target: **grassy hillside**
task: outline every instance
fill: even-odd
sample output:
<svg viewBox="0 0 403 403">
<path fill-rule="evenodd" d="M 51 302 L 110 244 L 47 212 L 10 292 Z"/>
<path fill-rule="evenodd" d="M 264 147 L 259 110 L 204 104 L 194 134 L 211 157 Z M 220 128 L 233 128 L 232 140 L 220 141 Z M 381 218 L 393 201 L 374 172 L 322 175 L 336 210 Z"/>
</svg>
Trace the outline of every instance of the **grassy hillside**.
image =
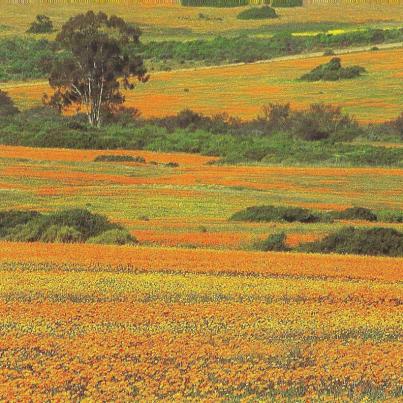
<svg viewBox="0 0 403 403">
<path fill-rule="evenodd" d="M 379 122 L 396 117 L 403 109 L 403 100 L 400 93 L 401 73 L 401 66 L 403 62 L 403 48 L 378 51 L 368 51 L 342 55 L 342 62 L 347 65 L 358 64 L 369 72 L 358 79 L 339 82 L 302 82 L 297 79 L 320 64 L 328 62 L 331 57 L 314 57 L 254 64 L 205 68 L 191 70 L 153 73 L 149 82 L 139 86 L 132 92 L 126 93 L 126 105 L 138 108 L 144 117 L 159 116 L 174 114 L 186 108 L 212 115 L 221 112 L 226 112 L 231 115 L 243 118 L 255 118 L 264 104 L 290 102 L 295 109 L 305 107 L 314 101 L 318 102 L 331 103 L 342 106 L 345 111 L 351 113 L 361 122 Z M 41 104 L 42 95 L 49 90 L 45 82 L 10 84 L 3 85 L 19 106 L 25 108 Z"/>
<path fill-rule="evenodd" d="M 326 30 L 326 25 L 330 25 L 330 29 L 334 29 L 334 24 L 341 26 L 352 25 L 363 27 L 367 25 L 393 25 L 401 22 L 401 16 L 403 12 L 403 6 L 398 4 L 391 4 L 387 7 L 381 5 L 369 6 L 365 3 L 354 4 L 350 2 L 348 12 L 338 4 L 324 2 L 296 8 L 281 8 L 278 12 L 280 18 L 268 21 L 243 21 L 236 18 L 242 8 L 202 8 L 182 7 L 178 5 L 170 5 L 171 1 L 164 3 L 134 1 L 94 2 L 45 2 L 34 0 L 27 4 L 0 0 L 0 4 L 2 12 L 0 16 L 0 35 L 12 35 L 24 33 L 36 14 L 45 14 L 51 17 L 57 30 L 71 16 L 90 9 L 97 11 L 101 10 L 109 14 L 116 14 L 123 17 L 129 21 L 140 25 L 145 33 L 144 39 L 195 39 L 201 36 L 209 36 L 228 33 L 239 34 L 240 30 L 249 29 L 259 29 L 263 27 L 265 31 L 291 23 L 296 30 L 310 30 L 309 24 L 320 23 Z M 200 18 L 200 13 L 209 18 Z M 309 27 L 304 29 L 304 24 Z"/>
</svg>

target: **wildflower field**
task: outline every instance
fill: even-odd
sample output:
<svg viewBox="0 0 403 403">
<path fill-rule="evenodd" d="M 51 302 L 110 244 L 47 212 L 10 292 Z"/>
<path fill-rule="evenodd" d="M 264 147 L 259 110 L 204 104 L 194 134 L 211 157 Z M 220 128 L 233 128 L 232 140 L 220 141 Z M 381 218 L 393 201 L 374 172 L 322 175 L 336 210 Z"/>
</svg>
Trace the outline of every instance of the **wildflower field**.
<svg viewBox="0 0 403 403">
<path fill-rule="evenodd" d="M 153 73 L 150 82 L 140 85 L 133 91 L 125 93 L 127 106 L 139 108 L 143 117 L 160 117 L 176 113 L 187 108 L 210 115 L 223 112 L 246 119 L 255 118 L 260 112 L 262 106 L 271 102 L 278 103 L 290 103 L 295 108 L 305 108 L 314 101 L 342 105 L 344 111 L 352 114 L 361 122 L 380 122 L 396 117 L 403 108 L 403 99 L 401 95 L 401 69 L 403 65 L 403 48 L 375 51 L 367 51 L 341 55 L 343 63 L 347 65 L 357 64 L 366 68 L 368 73 L 358 79 L 339 82 L 308 82 L 298 81 L 299 77 L 313 68 L 329 61 L 330 57 L 319 56 L 307 58 L 303 55 L 295 60 L 279 60 L 271 62 L 195 69 Z M 50 91 L 46 82 L 10 83 L 3 86 L 21 108 L 25 108 L 40 105 L 44 93 Z"/>
<path fill-rule="evenodd" d="M 260 401 L 327 401 L 342 400 L 397 401 L 401 395 L 401 270 L 403 259 L 398 258 L 254 252 L 243 246 L 252 240 L 281 229 L 287 232 L 291 243 L 318 237 L 340 224 L 256 224 L 227 221 L 231 213 L 249 205 L 271 203 L 337 210 L 359 203 L 375 209 L 402 208 L 401 182 L 403 171 L 399 169 L 369 168 L 310 168 L 218 166 L 207 165 L 211 158 L 196 155 L 155 153 L 144 151 L 92 151 L 27 148 L 0 146 L 0 204 L 11 209 L 33 209 L 48 211 L 69 207 L 82 207 L 105 214 L 114 221 L 124 223 L 140 241 L 140 246 L 121 246 L 0 242 L 0 400 L 9 401 Z M 146 164 L 93 162 L 98 154 L 120 154 L 143 156 Z M 180 167 L 172 168 L 161 164 L 175 161 Z M 399 229 L 403 224 L 387 224 Z"/>
</svg>

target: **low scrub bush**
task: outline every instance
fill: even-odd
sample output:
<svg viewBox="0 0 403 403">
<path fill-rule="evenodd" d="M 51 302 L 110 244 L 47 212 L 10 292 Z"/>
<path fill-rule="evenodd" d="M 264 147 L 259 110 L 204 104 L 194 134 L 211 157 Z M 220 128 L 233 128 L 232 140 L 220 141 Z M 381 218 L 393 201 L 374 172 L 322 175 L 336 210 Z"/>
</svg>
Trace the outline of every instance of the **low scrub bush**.
<svg viewBox="0 0 403 403">
<path fill-rule="evenodd" d="M 303 0 L 272 0 L 271 5 L 273 7 L 302 7 L 303 5 Z"/>
<path fill-rule="evenodd" d="M 306 81 L 336 81 L 346 79 L 350 79 L 358 77 L 367 71 L 364 68 L 360 66 L 353 65 L 355 66 L 342 67 L 341 59 L 337 57 L 331 59 L 328 63 L 320 65 L 308 73 L 303 75 L 299 80 Z"/>
<path fill-rule="evenodd" d="M 293 222 L 312 223 L 322 221 L 326 218 L 321 215 L 314 213 L 307 209 L 295 207 L 258 206 L 252 206 L 254 207 L 249 207 L 234 214 L 229 220 L 236 221 L 265 222 L 279 221 L 280 222 Z"/>
<path fill-rule="evenodd" d="M 322 253 L 356 254 L 365 255 L 380 255 L 396 257 L 403 256 L 403 233 L 391 228 L 382 228 L 360 229 L 352 227 L 347 227 L 327 236 L 320 241 L 304 244 L 300 246 L 299 250 L 307 252 Z"/>
<path fill-rule="evenodd" d="M 144 163 L 146 162 L 144 158 L 139 156 L 121 155 L 99 155 L 93 160 L 96 162 L 129 162 Z"/>
<path fill-rule="evenodd" d="M 52 225 L 46 229 L 40 238 L 40 242 L 57 243 L 77 243 L 82 241 L 82 234 L 75 228 L 68 226 Z"/>
<path fill-rule="evenodd" d="M 27 31 L 27 33 L 39 34 L 50 33 L 54 30 L 52 21 L 51 20 L 48 16 L 44 15 L 37 15 L 35 20 L 30 26 Z"/>
<path fill-rule="evenodd" d="M 63 242 L 67 243 L 78 242 L 83 242 L 89 239 L 98 240 L 96 239 L 111 240 L 115 236 L 115 243 L 126 241 L 133 243 L 134 239 L 119 225 L 111 222 L 105 217 L 101 215 L 92 213 L 84 209 L 73 209 L 56 212 L 48 215 L 44 215 L 37 212 L 12 211 L 0 212 L 0 238 L 12 241 L 31 242 L 39 241 L 44 242 Z"/>
<path fill-rule="evenodd" d="M 87 239 L 87 243 L 101 244 L 118 245 L 127 245 L 134 244 L 138 243 L 137 239 L 125 230 L 121 229 L 113 229 L 104 232 L 97 236 Z"/>
<path fill-rule="evenodd" d="M 378 221 L 380 222 L 395 223 L 403 223 L 403 211 L 401 210 L 382 210 L 377 212 Z"/>
<path fill-rule="evenodd" d="M 361 220 L 374 222 L 378 219 L 377 215 L 370 210 L 366 208 L 360 207 L 353 207 L 347 209 L 343 211 L 333 213 L 334 218 L 338 219 L 349 220 Z"/>
<path fill-rule="evenodd" d="M 238 14 L 237 18 L 243 20 L 263 19 L 267 19 L 278 18 L 278 16 L 276 12 L 272 7 L 268 6 L 264 6 L 259 8 L 255 7 L 244 10 Z"/>
<path fill-rule="evenodd" d="M 18 211 L 10 210 L 8 211 L 0 211 L 0 238 L 6 235 L 10 229 L 18 225 L 22 225 L 26 224 L 30 221 L 41 216 L 41 214 L 35 211 Z"/>
<path fill-rule="evenodd" d="M 236 7 L 245 6 L 249 4 L 249 0 L 181 0 L 181 5 L 183 6 L 194 7 L 210 7 L 229 8 Z"/>
<path fill-rule="evenodd" d="M 270 235 L 267 239 L 255 242 L 252 249 L 256 249 L 262 251 L 288 251 L 291 249 L 285 244 L 286 238 L 286 234 L 283 232 L 279 233 L 278 233 Z"/>
<path fill-rule="evenodd" d="M 18 109 L 15 105 L 13 101 L 5 91 L 0 90 L 0 117 L 4 117 L 14 115 L 20 112 Z"/>
</svg>

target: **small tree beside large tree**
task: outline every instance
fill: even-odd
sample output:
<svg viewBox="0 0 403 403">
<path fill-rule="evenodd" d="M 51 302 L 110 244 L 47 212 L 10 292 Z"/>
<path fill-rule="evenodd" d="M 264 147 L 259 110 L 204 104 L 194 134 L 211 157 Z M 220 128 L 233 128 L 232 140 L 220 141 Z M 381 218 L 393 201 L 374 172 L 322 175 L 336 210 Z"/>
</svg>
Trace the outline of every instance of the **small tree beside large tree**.
<svg viewBox="0 0 403 403">
<path fill-rule="evenodd" d="M 49 79 L 49 83 L 55 91 L 49 103 L 61 110 L 75 105 L 78 111 L 82 111 L 87 115 L 89 124 L 94 127 L 101 127 L 103 111 L 113 111 L 126 100 L 120 89 L 134 89 L 136 81 L 143 82 L 149 80 L 142 57 L 133 53 L 133 46 L 139 43 L 141 32 L 138 28 L 127 23 L 121 18 L 114 16 L 109 17 L 101 12 L 97 14 L 90 11 L 71 18 L 62 28 L 60 33 L 56 36 L 56 41 L 64 51 L 61 56 L 53 64 Z"/>
</svg>

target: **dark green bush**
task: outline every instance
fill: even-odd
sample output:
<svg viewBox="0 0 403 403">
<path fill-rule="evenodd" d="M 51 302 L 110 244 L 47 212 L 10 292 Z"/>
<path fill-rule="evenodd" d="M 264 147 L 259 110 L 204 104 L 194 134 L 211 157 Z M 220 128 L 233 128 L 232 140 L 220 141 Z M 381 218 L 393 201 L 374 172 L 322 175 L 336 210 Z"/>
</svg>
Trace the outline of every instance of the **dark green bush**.
<svg viewBox="0 0 403 403">
<path fill-rule="evenodd" d="M 288 251 L 291 249 L 286 245 L 285 241 L 286 239 L 286 235 L 283 231 L 282 233 L 278 233 L 270 235 L 267 239 L 260 241 L 255 242 L 253 246 L 253 248 L 261 251 Z"/>
<path fill-rule="evenodd" d="M 8 211 L 0 211 L 0 238 L 6 235 L 10 229 L 18 225 L 22 225 L 26 224 L 30 221 L 41 216 L 41 214 L 35 211 L 18 211 L 10 210 Z"/>
<path fill-rule="evenodd" d="M 114 230 L 123 231 L 123 229 L 120 225 L 112 223 L 105 217 L 101 215 L 92 213 L 84 209 L 73 209 L 60 211 L 49 215 L 44 215 L 34 212 L 22 212 L 14 211 L 0 212 L 0 237 L 12 241 L 33 242 L 37 241 L 50 242 L 76 242 L 85 241 L 90 238 L 96 237 L 108 231 Z"/>
<path fill-rule="evenodd" d="M 6 92 L 5 92 L 0 89 L 0 117 L 10 116 L 19 113 L 18 109 L 15 105 L 13 101 Z"/>
<path fill-rule="evenodd" d="M 82 235 L 79 231 L 72 227 L 68 226 L 52 225 L 46 229 L 40 238 L 40 242 L 57 243 L 77 243 L 82 241 Z"/>
<path fill-rule="evenodd" d="M 320 241 L 301 245 L 299 249 L 306 252 L 323 253 L 355 254 L 366 255 L 380 255 L 397 257 L 403 255 L 403 233 L 391 228 L 382 228 L 360 229 L 352 227 L 348 227 L 329 235 Z"/>
<path fill-rule="evenodd" d="M 303 0 L 272 0 L 271 5 L 273 7 L 302 7 L 303 5 Z"/>
<path fill-rule="evenodd" d="M 272 8 L 268 6 L 264 6 L 259 8 L 255 7 L 244 10 L 238 14 L 237 18 L 242 20 L 261 19 L 269 19 L 276 18 L 278 17 L 276 11 Z"/>
<path fill-rule="evenodd" d="M 325 218 L 320 215 L 314 213 L 307 209 L 295 207 L 257 206 L 253 206 L 240 211 L 232 215 L 230 220 L 235 221 L 267 222 L 278 221 L 293 222 L 312 223 L 321 221 Z"/>
<path fill-rule="evenodd" d="M 181 5 L 183 6 L 194 7 L 211 7 L 228 8 L 244 6 L 248 5 L 248 0 L 181 0 Z"/>
<path fill-rule="evenodd" d="M 99 155 L 93 160 L 96 162 L 129 162 L 144 163 L 146 162 L 144 158 L 139 156 L 121 155 Z"/>
<path fill-rule="evenodd" d="M 104 232 L 94 237 L 87 239 L 87 243 L 99 244 L 120 245 L 127 245 L 134 244 L 138 243 L 137 239 L 125 230 L 121 229 L 113 229 Z"/>
<path fill-rule="evenodd" d="M 40 34 L 46 33 L 50 33 L 54 30 L 52 21 L 51 20 L 48 16 L 44 15 L 37 15 L 35 20 L 30 26 L 27 31 L 27 33 Z"/>
<path fill-rule="evenodd" d="M 366 72 L 365 68 L 360 66 L 356 66 L 342 67 L 340 58 L 336 57 L 331 59 L 328 63 L 320 65 L 315 68 L 310 72 L 301 76 L 300 80 L 305 81 L 336 81 L 344 79 L 350 79 L 358 77 L 362 74 Z"/>
<path fill-rule="evenodd" d="M 334 217 L 337 219 L 352 220 L 362 220 L 369 221 L 374 222 L 372 221 L 377 221 L 378 218 L 377 215 L 370 210 L 366 208 L 360 207 L 353 207 L 347 209 L 343 211 L 337 212 L 334 213 Z"/>
<path fill-rule="evenodd" d="M 43 216 L 47 227 L 54 225 L 72 227 L 81 233 L 84 239 L 96 236 L 106 231 L 113 229 L 121 229 L 122 227 L 117 224 L 112 223 L 104 216 L 92 213 L 85 209 L 73 209 L 69 210 L 65 210 L 54 213 L 48 216 Z"/>
</svg>

